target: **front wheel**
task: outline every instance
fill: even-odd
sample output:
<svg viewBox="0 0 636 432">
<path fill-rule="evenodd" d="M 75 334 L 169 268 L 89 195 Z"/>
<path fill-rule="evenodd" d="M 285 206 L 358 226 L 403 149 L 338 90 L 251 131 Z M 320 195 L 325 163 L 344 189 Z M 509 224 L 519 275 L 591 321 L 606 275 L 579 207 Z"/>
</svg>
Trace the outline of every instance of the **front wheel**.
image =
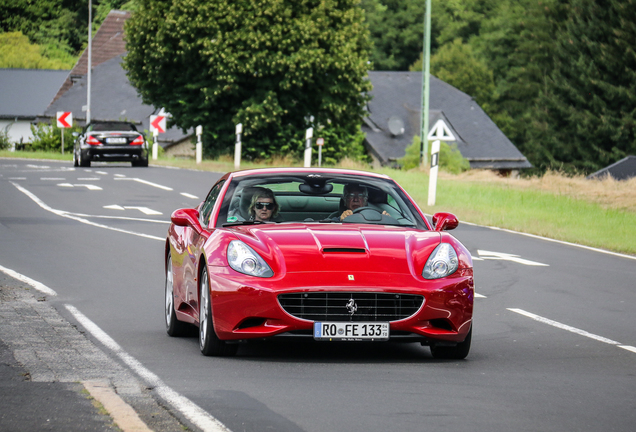
<svg viewBox="0 0 636 432">
<path fill-rule="evenodd" d="M 209 282 L 208 273 L 205 267 L 201 273 L 200 281 L 199 314 L 199 337 L 200 349 L 203 355 L 208 356 L 231 356 L 237 353 L 238 344 L 229 344 L 219 339 L 214 330 L 213 319 L 211 308 Z"/>
<path fill-rule="evenodd" d="M 168 253 L 167 262 L 166 278 L 165 287 L 165 316 L 166 330 L 169 336 L 176 337 L 181 336 L 186 332 L 188 325 L 185 323 L 177 319 L 174 307 L 174 295 L 173 276 L 171 260 L 171 255 Z"/>
<path fill-rule="evenodd" d="M 472 324 L 470 329 L 465 340 L 455 346 L 441 346 L 431 345 L 430 349 L 432 354 L 433 358 L 438 359 L 447 359 L 458 360 L 465 359 L 470 351 L 472 335 Z"/>
</svg>

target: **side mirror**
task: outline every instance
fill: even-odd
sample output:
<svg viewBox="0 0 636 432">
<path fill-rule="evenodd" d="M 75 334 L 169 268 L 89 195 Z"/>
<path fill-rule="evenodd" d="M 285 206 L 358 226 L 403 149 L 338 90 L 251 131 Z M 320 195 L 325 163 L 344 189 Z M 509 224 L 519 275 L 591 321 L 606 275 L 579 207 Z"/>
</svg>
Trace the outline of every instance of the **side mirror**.
<svg viewBox="0 0 636 432">
<path fill-rule="evenodd" d="M 172 213 L 171 217 L 171 221 L 174 225 L 184 227 L 192 227 L 198 230 L 202 230 L 200 224 L 198 220 L 199 216 L 199 213 L 197 209 L 177 209 Z"/>
<path fill-rule="evenodd" d="M 452 230 L 456 228 L 459 224 L 458 220 L 454 214 L 441 212 L 435 214 L 432 219 L 434 227 L 435 227 L 435 231 L 439 231 Z"/>
<path fill-rule="evenodd" d="M 72 136 L 77 137 L 80 135 L 79 132 L 72 132 Z"/>
</svg>

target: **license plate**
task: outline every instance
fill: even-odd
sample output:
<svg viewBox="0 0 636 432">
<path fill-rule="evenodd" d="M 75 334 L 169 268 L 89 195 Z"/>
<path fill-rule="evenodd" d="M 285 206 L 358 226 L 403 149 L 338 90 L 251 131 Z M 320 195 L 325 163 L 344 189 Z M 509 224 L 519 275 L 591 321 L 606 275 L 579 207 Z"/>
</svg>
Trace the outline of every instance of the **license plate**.
<svg viewBox="0 0 636 432">
<path fill-rule="evenodd" d="M 106 142 L 109 144 L 123 144 L 127 143 L 127 139 L 122 137 L 118 138 L 106 138 Z"/>
<path fill-rule="evenodd" d="M 389 339 L 389 322 L 314 322 L 314 340 L 344 341 L 380 341 Z"/>
</svg>

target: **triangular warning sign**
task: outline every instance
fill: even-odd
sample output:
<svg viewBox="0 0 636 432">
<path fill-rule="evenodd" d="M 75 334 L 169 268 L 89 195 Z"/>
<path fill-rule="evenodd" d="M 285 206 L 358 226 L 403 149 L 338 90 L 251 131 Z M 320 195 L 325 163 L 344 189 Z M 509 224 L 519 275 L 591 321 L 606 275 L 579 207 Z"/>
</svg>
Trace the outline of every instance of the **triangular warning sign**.
<svg viewBox="0 0 636 432">
<path fill-rule="evenodd" d="M 451 131 L 444 121 L 440 119 L 435 124 L 431 129 L 428 135 L 428 140 L 456 141 L 456 139 Z"/>
</svg>

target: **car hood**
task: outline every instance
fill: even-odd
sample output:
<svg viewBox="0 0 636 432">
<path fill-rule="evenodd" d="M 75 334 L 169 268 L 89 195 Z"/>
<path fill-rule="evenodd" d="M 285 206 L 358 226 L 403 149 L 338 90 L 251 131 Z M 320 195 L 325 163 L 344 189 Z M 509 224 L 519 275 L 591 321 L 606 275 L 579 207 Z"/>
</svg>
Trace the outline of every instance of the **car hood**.
<svg viewBox="0 0 636 432">
<path fill-rule="evenodd" d="M 401 227 L 348 224 L 339 225 L 283 224 L 269 225 L 264 225 L 235 227 L 232 229 L 237 237 L 249 245 L 268 261 L 274 271 L 293 272 L 342 272 L 359 271 L 385 273 L 420 273 L 428 256 L 439 243 L 441 237 L 438 232 L 417 230 Z"/>
</svg>

